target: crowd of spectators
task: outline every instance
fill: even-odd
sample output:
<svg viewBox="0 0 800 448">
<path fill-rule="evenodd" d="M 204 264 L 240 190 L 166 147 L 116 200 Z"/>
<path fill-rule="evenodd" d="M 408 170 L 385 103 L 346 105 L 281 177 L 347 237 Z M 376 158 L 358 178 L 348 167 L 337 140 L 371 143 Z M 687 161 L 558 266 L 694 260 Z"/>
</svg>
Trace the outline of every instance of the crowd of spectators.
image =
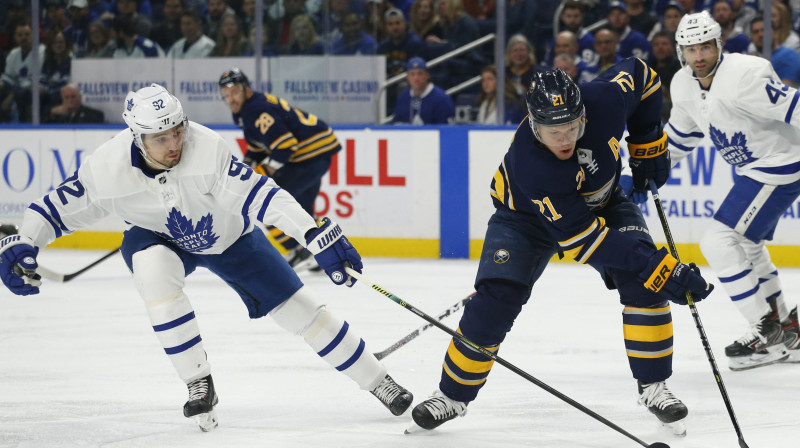
<svg viewBox="0 0 800 448">
<path fill-rule="evenodd" d="M 62 104 L 63 88 L 69 84 L 71 61 L 77 58 L 193 58 L 247 56 L 254 55 L 256 23 L 262 23 L 261 47 L 263 56 L 290 55 L 385 55 L 387 79 L 405 72 L 414 57 L 426 62 L 496 30 L 496 0 L 39 0 L 41 16 L 31 21 L 29 0 L 3 0 L 0 12 L 0 122 L 31 120 L 31 61 L 33 32 L 38 31 L 41 43 L 38 49 L 42 75 L 39 86 L 42 122 L 59 121 L 52 109 Z M 764 21 L 757 0 L 509 0 L 505 2 L 506 39 L 503 71 L 494 66 L 494 44 L 489 42 L 438 65 L 424 68 L 429 84 L 445 89 L 479 76 L 481 81 L 460 94 L 474 100 L 472 121 L 491 122 L 496 113 L 493 107 L 498 74 L 505 75 L 506 95 L 516 92 L 505 100 L 507 122 L 514 123 L 524 108 L 524 94 L 534 72 L 560 67 L 578 83 L 589 82 L 620 60 L 632 56 L 645 60 L 660 74 L 666 95 L 665 120 L 669 109 L 669 81 L 679 68 L 673 36 L 682 15 L 707 9 L 723 28 L 723 51 L 761 55 L 763 48 Z M 796 30 L 800 24 L 800 0 L 774 0 L 772 5 L 773 65 L 784 83 L 795 86 L 800 82 L 800 39 Z M 408 80 L 388 89 L 387 114 L 394 112 L 409 89 Z M 263 1 L 263 17 L 256 17 L 256 1 Z M 422 99 L 414 97 L 412 88 L 410 99 L 422 105 Z M 555 31 L 553 17 L 559 13 L 559 22 Z"/>
</svg>

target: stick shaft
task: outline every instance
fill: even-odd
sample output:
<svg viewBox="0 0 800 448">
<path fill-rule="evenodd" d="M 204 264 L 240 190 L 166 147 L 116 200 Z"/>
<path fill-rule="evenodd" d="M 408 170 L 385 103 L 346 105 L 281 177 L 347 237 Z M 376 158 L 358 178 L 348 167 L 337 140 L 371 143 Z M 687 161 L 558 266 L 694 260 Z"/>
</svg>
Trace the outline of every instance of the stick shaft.
<svg viewBox="0 0 800 448">
<path fill-rule="evenodd" d="M 747 448 L 747 444 L 745 442 L 725 386 L 720 373 L 697 309 L 688 290 L 686 294 L 687 301 L 708 360 L 728 413 L 736 433 L 739 439 L 740 447 Z M 650 181 L 649 184 L 657 212 L 668 244 L 669 250 L 672 256 L 680 262 L 679 256 L 661 203 L 659 194 L 654 182 Z"/>
<path fill-rule="evenodd" d="M 116 248 L 90 264 L 75 272 L 67 274 L 59 273 L 41 266 L 37 268 L 36 272 L 40 274 L 43 277 L 49 280 L 59 282 L 67 282 L 82 274 L 97 265 L 114 255 L 120 250 L 120 248 Z"/>
<path fill-rule="evenodd" d="M 536 385 L 565 402 L 625 436 L 645 447 L 650 446 L 630 433 L 569 397 L 536 378 L 485 348 L 471 341 L 461 334 L 442 324 L 432 317 L 368 279 L 358 272 L 346 266 L 347 273 L 376 291 L 440 329 L 465 344 Z"/>
<path fill-rule="evenodd" d="M 411 332 L 381 352 L 374 353 L 374 355 L 379 361 L 405 345 L 433 326 L 432 324 L 428 323 Z M 469 295 L 436 316 L 436 320 L 440 321 L 463 308 L 466 304 L 476 293 L 474 292 Z"/>
</svg>

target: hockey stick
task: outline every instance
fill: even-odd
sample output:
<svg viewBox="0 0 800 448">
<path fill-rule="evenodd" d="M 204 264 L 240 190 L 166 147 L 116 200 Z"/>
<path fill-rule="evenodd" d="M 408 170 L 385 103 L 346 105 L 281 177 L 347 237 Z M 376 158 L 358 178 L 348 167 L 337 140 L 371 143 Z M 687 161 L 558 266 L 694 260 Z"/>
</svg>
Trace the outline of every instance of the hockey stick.
<svg viewBox="0 0 800 448">
<path fill-rule="evenodd" d="M 442 324 L 432 317 L 380 286 L 374 283 L 352 268 L 346 267 L 346 272 L 353 277 L 408 310 L 475 350 L 505 367 L 565 402 L 625 436 L 647 448 L 670 448 L 665 443 L 657 442 L 649 445 L 620 427 L 574 400 L 522 370 L 482 346 L 474 343 L 461 334 Z"/>
<path fill-rule="evenodd" d="M 713 354 L 698 312 L 690 292 L 686 291 L 686 298 L 703 346 L 719 389 L 738 438 L 740 448 L 749 448 L 745 441 L 737 420 L 735 414 Z M 651 181 L 649 184 L 655 205 L 668 245 L 670 252 L 674 258 L 680 261 L 677 251 L 660 199 L 657 186 Z"/>
<path fill-rule="evenodd" d="M 83 268 L 73 273 L 67 274 L 58 273 L 44 267 L 40 266 L 36 269 L 36 272 L 46 279 L 58 282 L 68 282 L 78 276 L 114 255 L 121 249 L 117 248 Z"/>
<path fill-rule="evenodd" d="M 379 361 L 417 337 L 423 332 L 432 327 L 434 325 L 429 323 L 418 328 L 396 342 L 386 349 L 380 352 L 374 353 L 374 355 Z M 440 321 L 464 307 L 468 301 L 477 293 L 473 292 L 453 305 L 436 316 L 436 320 Z"/>
</svg>

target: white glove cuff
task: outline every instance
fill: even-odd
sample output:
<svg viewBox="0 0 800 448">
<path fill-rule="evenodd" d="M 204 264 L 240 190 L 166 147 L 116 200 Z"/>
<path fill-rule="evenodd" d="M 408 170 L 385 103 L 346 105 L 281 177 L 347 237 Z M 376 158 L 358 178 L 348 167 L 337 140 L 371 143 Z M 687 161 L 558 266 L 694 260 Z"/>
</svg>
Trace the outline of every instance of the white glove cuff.
<svg viewBox="0 0 800 448">
<path fill-rule="evenodd" d="M 342 237 L 343 234 L 340 226 L 331 220 L 324 233 L 320 233 L 308 242 L 307 248 L 312 254 L 316 255 L 325 250 Z"/>
</svg>

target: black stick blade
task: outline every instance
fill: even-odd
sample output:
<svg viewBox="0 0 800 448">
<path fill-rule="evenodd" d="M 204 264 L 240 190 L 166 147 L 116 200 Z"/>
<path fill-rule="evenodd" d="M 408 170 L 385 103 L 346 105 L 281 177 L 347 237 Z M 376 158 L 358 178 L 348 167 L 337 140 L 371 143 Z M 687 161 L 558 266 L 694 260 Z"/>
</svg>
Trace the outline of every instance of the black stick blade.
<svg viewBox="0 0 800 448">
<path fill-rule="evenodd" d="M 669 445 L 666 444 L 661 442 L 657 442 L 647 446 L 647 448 L 670 448 Z"/>
</svg>

